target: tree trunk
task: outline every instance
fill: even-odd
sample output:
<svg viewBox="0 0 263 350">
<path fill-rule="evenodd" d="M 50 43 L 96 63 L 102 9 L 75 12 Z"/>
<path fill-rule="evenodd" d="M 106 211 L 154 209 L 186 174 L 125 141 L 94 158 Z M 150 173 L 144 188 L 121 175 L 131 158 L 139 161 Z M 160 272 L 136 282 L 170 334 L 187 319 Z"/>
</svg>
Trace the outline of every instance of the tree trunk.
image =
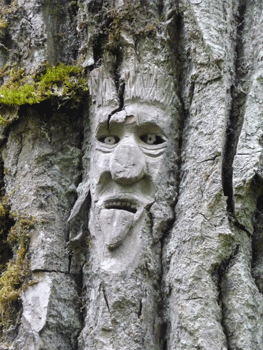
<svg viewBox="0 0 263 350">
<path fill-rule="evenodd" d="M 24 350 L 121 350 L 263 350 L 263 168 L 261 164 L 263 149 L 263 59 L 263 5 L 261 1 L 231 0 L 109 0 L 46 1 L 38 0 L 0 0 L 0 98 L 1 146 L 0 261 L 1 275 L 0 279 L 1 349 Z"/>
</svg>

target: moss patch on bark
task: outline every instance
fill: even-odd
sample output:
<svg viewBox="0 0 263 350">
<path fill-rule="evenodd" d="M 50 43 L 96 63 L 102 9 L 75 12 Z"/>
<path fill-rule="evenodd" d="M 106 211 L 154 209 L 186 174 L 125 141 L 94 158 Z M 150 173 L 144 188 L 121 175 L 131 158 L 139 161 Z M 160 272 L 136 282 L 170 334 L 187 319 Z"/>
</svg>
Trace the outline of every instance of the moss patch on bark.
<svg viewBox="0 0 263 350">
<path fill-rule="evenodd" d="M 10 78 L 0 89 L 0 104 L 12 106 L 16 105 L 18 106 L 26 104 L 30 104 L 31 105 L 53 97 L 59 97 L 63 100 L 75 100 L 75 103 L 79 101 L 83 93 L 88 92 L 87 79 L 84 78 L 84 73 L 82 67 L 68 66 L 61 63 L 56 67 L 52 67 L 47 65 L 44 73 L 30 77 L 26 75 L 23 69 L 17 68 L 12 68 L 8 73 L 6 67 L 0 75 L 4 76 L 10 73 Z M 2 115 L 0 122 L 4 122 L 4 118 Z"/>
<path fill-rule="evenodd" d="M 20 316 L 19 310 L 17 308 L 17 303 L 22 290 L 32 283 L 30 265 L 29 259 L 27 253 L 30 239 L 29 232 L 34 224 L 34 219 L 30 217 L 28 218 L 8 213 L 13 217 L 16 222 L 11 228 L 8 233 L 7 238 L 4 243 L 8 245 L 8 248 L 12 250 L 13 256 L 6 264 L 1 266 L 2 272 L 0 276 L 0 323 L 2 328 L 6 328 L 16 323 Z M 5 206 L 2 201 L 0 206 L 1 208 Z M 7 207 L 3 210 L 8 210 Z M 8 214 L 4 213 L 5 217 Z"/>
</svg>

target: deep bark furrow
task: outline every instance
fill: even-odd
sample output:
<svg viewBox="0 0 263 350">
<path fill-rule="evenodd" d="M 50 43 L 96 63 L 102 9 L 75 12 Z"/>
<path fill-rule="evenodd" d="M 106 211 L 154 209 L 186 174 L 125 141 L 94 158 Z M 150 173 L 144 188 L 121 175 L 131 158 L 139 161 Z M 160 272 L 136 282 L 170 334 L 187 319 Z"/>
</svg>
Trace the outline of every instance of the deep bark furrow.
<svg viewBox="0 0 263 350">
<path fill-rule="evenodd" d="M 258 197 L 257 202 L 257 207 L 255 215 L 255 222 L 254 231 L 252 239 L 252 260 L 251 265 L 252 271 L 252 275 L 254 278 L 258 289 L 261 294 L 263 293 L 263 281 L 262 277 L 263 265 L 263 259 L 262 261 L 263 255 L 263 194 L 262 194 Z"/>
<path fill-rule="evenodd" d="M 236 25 L 236 35 L 234 56 L 235 60 L 233 64 L 234 74 L 233 80 L 229 89 L 228 93 L 230 97 L 229 99 L 230 103 L 229 107 L 227 108 L 225 138 L 222 153 L 222 183 L 224 194 L 227 198 L 227 210 L 231 215 L 235 215 L 235 206 L 233 194 L 233 163 L 236 152 L 238 141 L 242 126 L 244 113 L 244 105 L 246 97 L 244 83 L 245 78 L 246 80 L 246 71 L 244 74 L 242 67 L 246 61 L 244 56 L 243 43 L 243 34 L 246 11 L 246 0 L 241 0 L 238 9 L 238 13 L 235 17 Z"/>
</svg>

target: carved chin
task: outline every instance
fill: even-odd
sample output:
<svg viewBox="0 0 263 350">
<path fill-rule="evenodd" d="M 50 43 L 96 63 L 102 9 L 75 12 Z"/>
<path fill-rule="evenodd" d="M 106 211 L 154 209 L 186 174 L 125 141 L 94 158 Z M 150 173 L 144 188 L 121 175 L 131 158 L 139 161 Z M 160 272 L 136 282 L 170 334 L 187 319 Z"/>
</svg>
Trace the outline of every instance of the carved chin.
<svg viewBox="0 0 263 350">
<path fill-rule="evenodd" d="M 100 225 L 105 238 L 105 242 L 108 249 L 112 250 L 118 247 L 124 241 L 128 234 L 134 223 L 134 211 L 130 210 L 130 211 L 115 207 L 117 208 L 106 209 L 102 209 L 100 213 Z"/>
</svg>

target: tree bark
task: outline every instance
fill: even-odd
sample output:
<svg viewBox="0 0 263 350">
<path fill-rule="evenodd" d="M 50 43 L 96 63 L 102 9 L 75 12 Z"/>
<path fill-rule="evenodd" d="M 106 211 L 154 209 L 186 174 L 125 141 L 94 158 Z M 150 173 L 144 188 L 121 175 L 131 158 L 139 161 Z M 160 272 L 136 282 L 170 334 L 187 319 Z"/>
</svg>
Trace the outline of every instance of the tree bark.
<svg viewBox="0 0 263 350">
<path fill-rule="evenodd" d="M 0 281 L 0 303 L 2 334 L 1 349 L 24 350 L 60 349 L 65 350 L 129 350 L 256 350 L 263 349 L 263 196 L 262 143 L 263 127 L 262 115 L 263 95 L 263 36 L 262 32 L 263 6 L 260 0 L 221 0 L 214 2 L 206 0 L 111 0 L 46 1 L 38 0 L 0 1 L 0 65 L 1 167 L 2 188 L 0 209 L 1 269 L 2 276 L 12 267 L 25 244 L 26 251 L 22 258 L 30 263 L 28 271 L 12 288 L 20 293 L 16 300 L 10 299 L 11 310 L 1 298 L 5 294 L 3 277 Z M 22 92 L 16 82 L 34 86 L 37 91 L 23 102 L 9 102 L 7 94 Z M 42 92 L 41 87 L 52 67 L 79 67 L 79 73 L 69 72 L 69 78 L 54 76 Z M 24 236 L 18 228 L 30 218 L 30 227 Z"/>
</svg>

